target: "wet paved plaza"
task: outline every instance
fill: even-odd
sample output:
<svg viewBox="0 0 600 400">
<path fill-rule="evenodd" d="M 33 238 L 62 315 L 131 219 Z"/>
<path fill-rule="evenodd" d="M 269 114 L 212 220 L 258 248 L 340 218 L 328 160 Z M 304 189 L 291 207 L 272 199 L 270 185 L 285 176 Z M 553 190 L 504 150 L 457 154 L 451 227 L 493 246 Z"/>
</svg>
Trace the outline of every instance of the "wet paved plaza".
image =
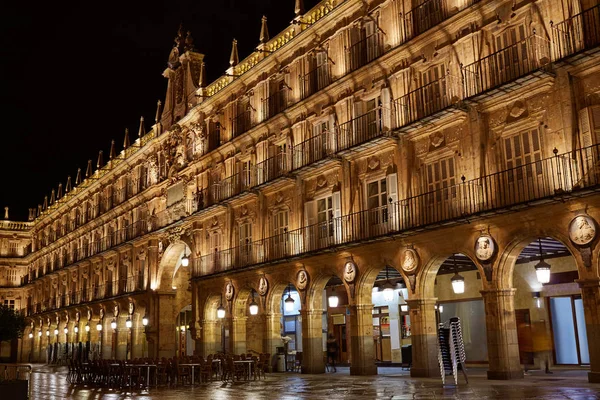
<svg viewBox="0 0 600 400">
<path fill-rule="evenodd" d="M 148 391 L 130 392 L 101 388 L 91 388 L 80 385 L 71 385 L 66 382 L 67 369 L 63 367 L 49 367 L 37 365 L 33 369 L 31 399 L 127 399 L 131 398 L 140 399 L 237 399 L 397 399 L 558 399 L 600 399 L 600 384 L 588 384 L 586 371 L 556 371 L 552 376 L 535 371 L 521 380 L 505 381 L 487 381 L 484 369 L 470 370 L 469 384 L 465 384 L 461 377 L 458 388 L 450 387 L 443 388 L 439 379 L 417 379 L 409 377 L 408 372 L 393 368 L 379 368 L 379 376 L 367 377 L 350 376 L 347 368 L 338 368 L 338 372 L 319 375 L 283 374 L 278 373 L 268 374 L 266 380 L 236 383 L 213 382 L 192 387 L 188 386 L 152 388 Z"/>
</svg>

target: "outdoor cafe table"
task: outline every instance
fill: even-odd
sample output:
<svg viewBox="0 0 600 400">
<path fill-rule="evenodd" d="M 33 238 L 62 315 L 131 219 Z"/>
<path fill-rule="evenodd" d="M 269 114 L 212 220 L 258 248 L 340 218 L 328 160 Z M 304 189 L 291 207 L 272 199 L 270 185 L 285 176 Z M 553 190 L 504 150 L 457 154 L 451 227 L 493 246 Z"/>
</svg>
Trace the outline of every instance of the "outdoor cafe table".
<svg viewBox="0 0 600 400">
<path fill-rule="evenodd" d="M 158 366 L 154 364 L 126 364 L 127 369 L 128 368 L 136 368 L 140 369 L 142 368 L 146 368 L 147 372 L 147 374 L 146 387 L 150 387 L 150 370 L 151 368 L 155 368 Z M 155 374 L 155 386 L 159 385 L 158 384 L 157 380 L 158 380 L 157 374 Z"/>
<path fill-rule="evenodd" d="M 192 385 L 193 385 L 195 381 L 194 379 L 194 375 L 195 367 L 200 367 L 200 364 L 198 363 L 181 363 L 178 365 L 182 366 L 186 366 L 191 367 L 192 371 Z"/>
<path fill-rule="evenodd" d="M 234 361 L 234 363 L 243 364 L 245 363 L 248 364 L 248 379 L 249 381 L 252 374 L 252 366 L 254 363 L 254 361 L 252 360 L 236 360 L 238 361 Z"/>
</svg>

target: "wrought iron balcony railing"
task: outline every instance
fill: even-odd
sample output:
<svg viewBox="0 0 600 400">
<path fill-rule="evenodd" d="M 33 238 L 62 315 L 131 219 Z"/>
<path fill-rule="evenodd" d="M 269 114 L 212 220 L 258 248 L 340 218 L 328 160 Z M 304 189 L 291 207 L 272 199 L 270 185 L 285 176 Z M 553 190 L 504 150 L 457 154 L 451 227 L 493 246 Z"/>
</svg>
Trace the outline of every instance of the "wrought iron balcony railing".
<svg viewBox="0 0 600 400">
<path fill-rule="evenodd" d="M 236 137 L 244 133 L 250 129 L 253 125 L 252 126 L 251 112 L 251 108 L 241 112 L 231 119 L 231 124 L 233 133 L 233 137 Z"/>
<path fill-rule="evenodd" d="M 330 132 L 322 132 L 296 145 L 292 149 L 292 170 L 295 170 L 322 160 L 337 150 L 334 142 L 335 138 L 334 134 Z"/>
<path fill-rule="evenodd" d="M 346 48 L 346 66 L 349 73 L 369 63 L 383 54 L 383 50 L 381 34 L 378 30 L 376 33 L 366 37 Z"/>
<path fill-rule="evenodd" d="M 367 142 L 381 135 L 382 133 L 382 107 L 378 107 L 348 121 L 339 125 L 336 130 L 336 135 L 335 140 L 337 152 L 349 149 L 350 148 Z"/>
<path fill-rule="evenodd" d="M 466 97 L 471 97 L 515 80 L 537 70 L 551 68 L 550 59 L 550 43 L 546 38 L 534 34 L 512 45 L 497 51 L 473 63 L 463 67 L 464 82 Z"/>
<path fill-rule="evenodd" d="M 551 22 L 552 28 L 553 56 L 553 60 L 556 61 L 577 53 L 594 48 L 600 45 L 600 4 L 599 4 L 559 23 L 555 24 Z"/>
<path fill-rule="evenodd" d="M 331 82 L 330 64 L 327 62 L 315 67 L 307 73 L 300 76 L 301 99 L 304 99 L 328 86 Z"/>
<path fill-rule="evenodd" d="M 471 219 L 483 213 L 490 213 L 543 200 L 560 199 L 574 192 L 600 186 L 600 144 L 568 153 L 554 156 L 497 172 L 457 184 L 390 203 L 382 207 L 360 211 L 246 244 L 242 246 L 220 251 L 202 257 L 194 263 L 193 276 L 197 278 L 206 275 L 262 263 L 276 261 L 334 247 L 341 244 L 347 245 L 444 223 L 460 222 L 466 219 Z"/>
<path fill-rule="evenodd" d="M 446 1 L 444 0 L 427 0 L 416 6 L 406 13 L 404 22 L 406 31 L 406 38 L 409 39 L 417 36 L 444 21 L 449 16 Z"/>
<path fill-rule="evenodd" d="M 268 119 L 278 114 L 288 107 L 288 103 L 289 91 L 289 87 L 286 86 L 274 92 L 268 97 L 262 100 L 262 113 L 264 120 Z"/>
</svg>

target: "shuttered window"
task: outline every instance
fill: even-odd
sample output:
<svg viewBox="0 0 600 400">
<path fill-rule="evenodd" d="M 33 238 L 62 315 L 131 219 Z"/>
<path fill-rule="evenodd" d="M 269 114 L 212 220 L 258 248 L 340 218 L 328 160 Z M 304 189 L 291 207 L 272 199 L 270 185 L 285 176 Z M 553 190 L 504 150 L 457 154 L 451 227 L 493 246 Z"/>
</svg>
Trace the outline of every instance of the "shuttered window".
<svg viewBox="0 0 600 400">
<path fill-rule="evenodd" d="M 434 194 L 432 198 L 437 202 L 456 197 L 456 192 L 455 165 L 453 157 L 449 157 L 431 163 L 426 166 L 427 191 Z"/>
<path fill-rule="evenodd" d="M 541 161 L 542 157 L 540 138 L 538 127 L 528 130 L 504 139 L 505 164 L 508 171 L 508 178 L 509 182 L 519 181 L 525 178 L 531 178 L 535 175 L 542 175 L 542 169 Z"/>
</svg>

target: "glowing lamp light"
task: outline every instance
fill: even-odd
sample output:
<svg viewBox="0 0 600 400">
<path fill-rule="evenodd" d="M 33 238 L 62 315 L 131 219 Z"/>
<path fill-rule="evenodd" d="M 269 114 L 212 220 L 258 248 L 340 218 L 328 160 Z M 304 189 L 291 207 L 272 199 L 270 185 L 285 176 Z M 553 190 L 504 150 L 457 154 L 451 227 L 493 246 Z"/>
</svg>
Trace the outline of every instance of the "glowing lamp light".
<svg viewBox="0 0 600 400">
<path fill-rule="evenodd" d="M 217 310 L 217 316 L 220 320 L 221 319 L 225 318 L 225 308 L 220 304 Z"/>
<path fill-rule="evenodd" d="M 50 336 L 50 332 L 48 329 L 46 332 L 46 336 Z"/>
<path fill-rule="evenodd" d="M 42 332 L 41 329 L 38 333 L 38 337 L 41 337 L 42 336 Z"/>
<path fill-rule="evenodd" d="M 96 326 L 96 330 L 98 331 L 102 331 L 102 325 L 100 321 L 99 321 Z"/>
<path fill-rule="evenodd" d="M 285 304 L 285 310 L 288 311 L 293 311 L 294 309 L 294 304 L 295 302 L 290 293 L 288 291 L 288 296 L 285 300 L 284 302 Z"/>
<path fill-rule="evenodd" d="M 33 339 L 33 333 L 29 333 L 28 337 L 31 339 L 32 337 Z"/>
<path fill-rule="evenodd" d="M 88 332 L 90 331 L 90 327 L 88 322 L 85 326 L 85 331 Z"/>
<path fill-rule="evenodd" d="M 131 329 L 132 327 L 132 322 L 130 318 L 128 317 L 126 321 L 126 328 Z"/>
<path fill-rule="evenodd" d="M 78 333 L 79 331 L 79 330 L 78 326 L 75 326 L 74 329 L 74 333 Z"/>
<path fill-rule="evenodd" d="M 545 284 L 550 282 L 550 272 L 551 266 L 543 260 L 539 260 L 541 261 L 534 266 L 536 274 L 537 279 L 540 283 Z"/>
<path fill-rule="evenodd" d="M 149 321 L 148 317 L 145 314 L 144 317 L 142 319 L 142 324 L 144 327 L 148 325 Z"/>
<path fill-rule="evenodd" d="M 54 335 L 57 336 L 58 334 L 58 329 L 55 329 L 54 331 Z"/>
<path fill-rule="evenodd" d="M 464 277 L 463 277 L 456 272 L 455 272 L 454 276 L 451 278 L 451 282 L 453 290 L 455 294 L 460 294 L 464 293 L 465 287 L 465 282 Z"/>
<path fill-rule="evenodd" d="M 444 309 L 443 305 L 439 305 L 438 308 L 439 312 L 442 313 L 443 313 L 443 309 Z"/>
<path fill-rule="evenodd" d="M 184 267 L 188 267 L 189 265 L 189 257 L 184 253 L 183 257 L 181 259 L 181 265 Z"/>
<path fill-rule="evenodd" d="M 180 328 L 181 332 L 185 332 L 186 328 L 186 327 L 185 325 L 181 325 Z"/>
<path fill-rule="evenodd" d="M 111 327 L 114 331 L 117 327 L 117 323 L 116 320 L 113 319 L 111 323 Z"/>
<path fill-rule="evenodd" d="M 258 305 L 253 299 L 249 306 L 249 310 L 251 315 L 257 315 L 259 310 L 259 309 Z"/>
<path fill-rule="evenodd" d="M 63 331 L 65 335 L 68 334 L 68 329 L 66 326 L 63 330 Z"/>
<path fill-rule="evenodd" d="M 329 307 L 334 308 L 338 306 L 339 302 L 339 297 L 335 294 L 328 297 L 328 303 Z"/>
<path fill-rule="evenodd" d="M 405 303 L 400 305 L 401 312 L 405 313 L 408 312 L 409 308 L 408 304 Z"/>
</svg>

